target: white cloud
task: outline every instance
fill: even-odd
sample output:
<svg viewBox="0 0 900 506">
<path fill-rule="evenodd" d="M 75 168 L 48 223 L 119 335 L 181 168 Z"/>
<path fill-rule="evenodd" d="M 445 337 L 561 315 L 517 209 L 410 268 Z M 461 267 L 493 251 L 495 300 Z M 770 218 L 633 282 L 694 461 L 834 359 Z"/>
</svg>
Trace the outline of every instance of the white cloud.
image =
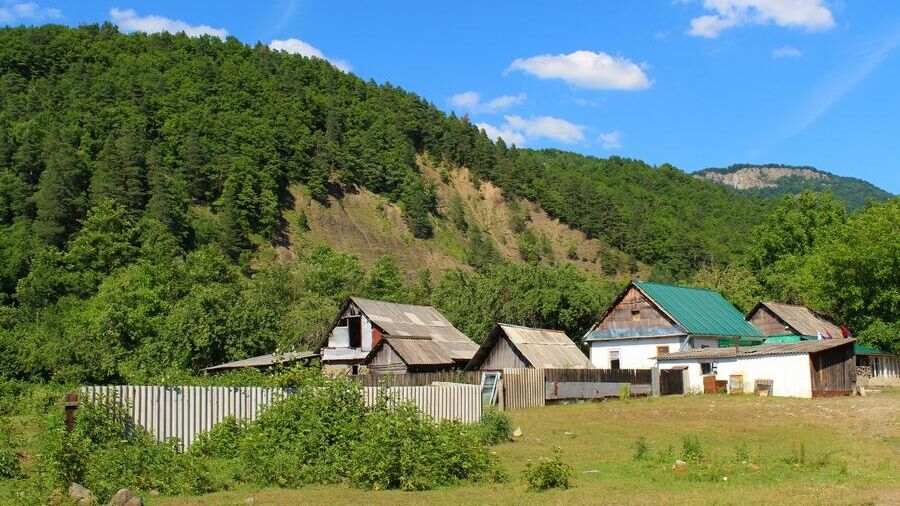
<svg viewBox="0 0 900 506">
<path fill-rule="evenodd" d="M 325 60 L 329 62 L 341 71 L 348 72 L 352 69 L 348 61 L 343 60 L 327 58 L 319 49 L 301 40 L 294 38 L 281 40 L 275 39 L 270 42 L 269 47 L 274 50 L 284 51 L 290 53 L 312 58 L 317 58 Z"/>
<path fill-rule="evenodd" d="M 610 132 L 602 133 L 599 135 L 599 139 L 603 148 L 607 150 L 614 150 L 622 148 L 622 138 L 623 134 L 617 130 Z"/>
<path fill-rule="evenodd" d="M 488 137 L 495 141 L 499 138 L 503 139 L 506 144 L 515 144 L 519 146 L 524 145 L 525 141 L 525 137 L 521 133 L 513 131 L 508 127 L 496 127 L 487 123 L 477 123 L 476 126 L 480 129 L 484 130 Z"/>
<path fill-rule="evenodd" d="M 636 90 L 648 88 L 651 82 L 640 65 L 620 56 L 615 57 L 603 52 L 596 53 L 591 51 L 581 50 L 569 54 L 545 55 L 515 59 L 506 71 L 521 70 L 543 79 L 561 79 L 575 86 L 586 88 L 601 89 Z"/>
<path fill-rule="evenodd" d="M 471 91 L 466 92 L 454 95 L 450 99 L 451 104 L 455 107 L 475 113 L 481 112 L 490 113 L 494 113 L 502 111 L 525 102 L 527 98 L 526 93 L 521 93 L 514 95 L 502 95 L 486 102 L 482 101 L 480 96 L 477 92 Z"/>
<path fill-rule="evenodd" d="M 691 19 L 689 35 L 711 38 L 716 38 L 722 30 L 738 26 L 774 24 L 782 27 L 801 28 L 808 30 L 826 30 L 832 28 L 835 23 L 831 12 L 823 0 L 704 0 L 704 9 L 714 12 Z"/>
<path fill-rule="evenodd" d="M 542 116 L 525 119 L 519 116 L 505 116 L 507 126 L 512 130 L 522 132 L 527 139 L 538 138 L 546 138 L 566 143 L 573 143 L 583 141 L 585 127 L 571 123 L 565 120 L 549 116 Z"/>
<path fill-rule="evenodd" d="M 209 35 L 225 39 L 229 32 L 223 28 L 216 28 L 206 25 L 192 25 L 180 20 L 176 20 L 156 15 L 138 16 L 135 10 L 112 8 L 109 12 L 113 22 L 122 30 L 126 32 L 136 31 L 147 33 L 157 33 L 161 32 L 178 33 L 183 32 L 190 37 L 195 37 L 203 35 Z"/>
<path fill-rule="evenodd" d="M 40 21 L 48 19 L 59 19 L 62 15 L 61 10 L 54 8 L 44 8 L 33 2 L 23 2 L 21 3 L 7 3 L 0 8 L 0 23 L 11 24 L 32 21 Z"/>
<path fill-rule="evenodd" d="M 600 105 L 600 100 L 592 100 L 581 98 L 577 98 L 573 100 L 575 104 L 583 107 L 596 107 Z"/>
<path fill-rule="evenodd" d="M 802 56 L 803 53 L 798 49 L 791 46 L 784 46 L 779 48 L 773 49 L 771 53 L 773 58 L 779 59 L 784 58 L 796 58 Z"/>
</svg>

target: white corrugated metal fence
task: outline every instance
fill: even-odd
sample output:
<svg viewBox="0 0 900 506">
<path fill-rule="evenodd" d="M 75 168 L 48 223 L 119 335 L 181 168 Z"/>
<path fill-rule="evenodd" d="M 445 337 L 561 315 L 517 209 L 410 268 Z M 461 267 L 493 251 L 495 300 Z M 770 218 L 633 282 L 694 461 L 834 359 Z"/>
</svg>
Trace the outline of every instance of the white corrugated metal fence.
<svg viewBox="0 0 900 506">
<path fill-rule="evenodd" d="M 174 437 L 181 441 L 182 449 L 189 447 L 199 433 L 207 430 L 227 416 L 250 420 L 256 419 L 263 409 L 285 395 L 291 395 L 290 389 L 251 387 L 148 386 L 126 385 L 120 386 L 82 386 L 82 400 L 90 402 L 100 399 L 114 399 L 125 404 L 134 423 L 148 430 L 159 442 Z M 414 386 L 392 387 L 387 388 L 392 398 L 402 401 L 412 401 L 424 413 L 436 420 L 454 419 L 468 423 L 480 421 L 482 413 L 481 393 L 479 385 L 444 384 L 439 386 Z M 372 405 L 376 401 L 379 389 L 375 387 L 363 387 L 363 395 L 366 405 Z"/>
</svg>

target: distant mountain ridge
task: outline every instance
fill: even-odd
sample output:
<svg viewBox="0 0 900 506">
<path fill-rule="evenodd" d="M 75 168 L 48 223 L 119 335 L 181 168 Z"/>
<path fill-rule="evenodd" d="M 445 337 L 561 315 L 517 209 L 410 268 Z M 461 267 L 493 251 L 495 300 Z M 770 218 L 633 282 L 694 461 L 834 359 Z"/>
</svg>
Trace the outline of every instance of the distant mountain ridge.
<svg viewBox="0 0 900 506">
<path fill-rule="evenodd" d="M 780 164 L 735 164 L 725 168 L 708 168 L 695 172 L 693 176 L 731 188 L 741 193 L 765 196 L 774 196 L 799 193 L 805 190 L 820 191 L 829 190 L 851 209 L 859 208 L 870 199 L 883 200 L 891 198 L 892 194 L 866 181 L 856 178 L 837 175 L 808 166 L 796 166 Z"/>
</svg>

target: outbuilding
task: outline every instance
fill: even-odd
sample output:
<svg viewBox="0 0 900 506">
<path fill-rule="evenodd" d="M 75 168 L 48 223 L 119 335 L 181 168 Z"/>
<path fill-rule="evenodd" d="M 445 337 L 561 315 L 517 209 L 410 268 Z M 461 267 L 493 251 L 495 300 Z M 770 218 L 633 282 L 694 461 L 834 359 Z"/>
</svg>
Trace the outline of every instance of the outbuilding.
<svg viewBox="0 0 900 506">
<path fill-rule="evenodd" d="M 660 369 L 687 368 L 685 391 L 698 393 L 710 390 L 705 384 L 712 384 L 715 392 L 715 380 L 727 382 L 729 393 L 750 393 L 764 390 L 775 396 L 809 398 L 848 395 L 854 390 L 856 375 L 854 348 L 855 339 L 832 339 L 824 340 L 761 344 L 756 346 L 695 349 L 663 354 L 655 358 Z"/>
<path fill-rule="evenodd" d="M 589 359 L 563 331 L 534 328 L 500 323 L 495 325 L 465 370 L 502 370 L 508 368 L 585 369 L 594 368 Z"/>
<path fill-rule="evenodd" d="M 459 369 L 457 363 L 441 345 L 428 337 L 406 336 L 384 336 L 375 346 L 365 364 L 371 374 L 397 374 L 446 371 L 445 370 Z"/>
</svg>

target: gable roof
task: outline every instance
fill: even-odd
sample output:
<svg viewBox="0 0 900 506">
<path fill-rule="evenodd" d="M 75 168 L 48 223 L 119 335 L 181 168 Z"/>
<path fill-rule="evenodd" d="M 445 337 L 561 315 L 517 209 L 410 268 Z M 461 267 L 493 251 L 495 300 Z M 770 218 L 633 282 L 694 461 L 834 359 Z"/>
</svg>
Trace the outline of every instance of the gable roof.
<svg viewBox="0 0 900 506">
<path fill-rule="evenodd" d="M 427 337 L 409 336 L 399 337 L 387 336 L 371 351 L 370 358 L 383 346 L 390 346 L 407 366 L 438 366 L 443 365 L 452 366 L 456 363 L 442 345 Z"/>
<path fill-rule="evenodd" d="M 230 362 L 217 365 L 205 368 L 202 370 L 209 372 L 224 370 L 237 369 L 249 367 L 256 367 L 261 368 L 290 363 L 301 360 L 319 357 L 319 353 L 307 351 L 299 352 L 288 352 L 280 354 L 268 354 Z"/>
<path fill-rule="evenodd" d="M 498 323 L 491 331 L 485 341 L 481 346 L 467 368 L 471 370 L 481 365 L 485 360 L 499 339 L 505 336 L 509 341 L 515 352 L 526 362 L 531 366 L 537 368 L 594 368 L 593 364 L 570 338 L 563 331 L 534 328 L 508 324 Z"/>
<path fill-rule="evenodd" d="M 658 361 L 697 360 L 708 360 L 738 358 L 750 358 L 762 356 L 805 354 L 816 353 L 837 347 L 854 343 L 855 339 L 850 338 L 846 339 L 839 338 L 811 341 L 806 341 L 770 343 L 753 346 L 739 347 L 708 348 L 692 349 L 670 353 L 662 354 L 656 357 Z"/>
<path fill-rule="evenodd" d="M 386 334 L 393 337 L 411 336 L 416 337 L 426 337 L 441 345 L 454 360 L 470 360 L 478 349 L 478 345 L 453 326 L 444 316 L 433 307 L 420 305 L 404 304 L 373 300 L 356 297 L 350 297 L 342 306 L 333 328 L 350 303 L 355 304 L 366 317 Z M 327 335 L 322 345 L 327 344 Z"/>
<path fill-rule="evenodd" d="M 748 319 L 762 307 L 766 308 L 789 326 L 791 330 L 800 335 L 816 337 L 820 331 L 825 336 L 828 332 L 834 338 L 843 337 L 840 327 L 829 321 L 819 314 L 804 306 L 766 301 L 757 304 L 749 314 Z"/>
<path fill-rule="evenodd" d="M 716 336 L 765 337 L 760 331 L 745 319 L 743 314 L 739 311 L 718 292 L 708 289 L 644 281 L 633 281 L 632 285 L 636 287 L 690 334 Z"/>
</svg>

